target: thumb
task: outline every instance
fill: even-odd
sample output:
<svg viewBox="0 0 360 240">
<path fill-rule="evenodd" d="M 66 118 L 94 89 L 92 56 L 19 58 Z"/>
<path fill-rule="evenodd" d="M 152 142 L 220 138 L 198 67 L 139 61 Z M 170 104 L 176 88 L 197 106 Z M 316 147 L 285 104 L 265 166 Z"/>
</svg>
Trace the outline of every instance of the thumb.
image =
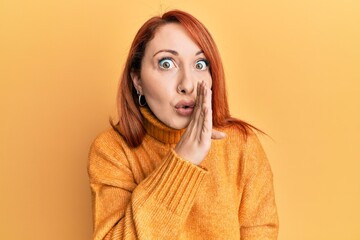
<svg viewBox="0 0 360 240">
<path fill-rule="evenodd" d="M 212 128 L 212 133 L 211 138 L 214 139 L 222 139 L 226 137 L 227 136 L 226 133 L 213 129 Z"/>
</svg>

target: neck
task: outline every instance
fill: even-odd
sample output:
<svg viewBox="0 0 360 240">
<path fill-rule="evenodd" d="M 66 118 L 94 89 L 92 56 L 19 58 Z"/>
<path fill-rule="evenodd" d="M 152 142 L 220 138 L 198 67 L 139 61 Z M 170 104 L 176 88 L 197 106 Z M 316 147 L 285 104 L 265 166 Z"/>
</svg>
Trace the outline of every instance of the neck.
<svg viewBox="0 0 360 240">
<path fill-rule="evenodd" d="M 171 128 L 166 125 L 159 120 L 158 119 L 151 111 L 148 107 L 140 107 L 141 114 L 143 115 L 144 125 L 146 130 L 149 135 L 161 142 L 169 144 L 177 144 L 180 139 L 185 130 L 186 129 L 182 129 L 180 130 Z"/>
</svg>

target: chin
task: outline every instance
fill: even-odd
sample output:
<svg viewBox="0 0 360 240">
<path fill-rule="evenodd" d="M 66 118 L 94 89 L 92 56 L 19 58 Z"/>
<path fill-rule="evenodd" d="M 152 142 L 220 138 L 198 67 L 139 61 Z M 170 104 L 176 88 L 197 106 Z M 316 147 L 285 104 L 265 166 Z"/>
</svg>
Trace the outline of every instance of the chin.
<svg viewBox="0 0 360 240">
<path fill-rule="evenodd" d="M 174 129 L 180 130 L 185 128 L 189 125 L 190 121 L 190 119 L 185 120 L 183 119 L 182 119 L 177 122 L 172 121 L 169 125 L 167 124 L 165 124 Z"/>
</svg>

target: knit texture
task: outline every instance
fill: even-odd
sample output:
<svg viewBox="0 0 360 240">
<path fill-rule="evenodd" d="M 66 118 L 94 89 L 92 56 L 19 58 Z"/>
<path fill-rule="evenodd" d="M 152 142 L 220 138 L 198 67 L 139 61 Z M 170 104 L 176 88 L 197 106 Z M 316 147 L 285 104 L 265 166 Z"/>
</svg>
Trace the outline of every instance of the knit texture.
<svg viewBox="0 0 360 240">
<path fill-rule="evenodd" d="M 184 131 L 172 129 L 160 122 L 148 109 L 143 107 L 141 111 L 144 117 L 147 134 L 139 147 L 133 148 L 129 147 L 121 136 L 112 129 L 105 131 L 96 138 L 90 148 L 88 170 L 92 196 L 94 224 L 93 240 L 109 239 L 157 239 L 227 239 L 258 240 L 277 239 L 278 229 L 278 220 L 273 187 L 273 178 L 269 163 L 257 137 L 252 131 L 246 140 L 236 127 L 230 127 L 220 130 L 227 134 L 227 138 L 220 140 L 213 140 L 210 151 L 199 167 L 195 165 L 177 155 L 174 149 Z"/>
</svg>

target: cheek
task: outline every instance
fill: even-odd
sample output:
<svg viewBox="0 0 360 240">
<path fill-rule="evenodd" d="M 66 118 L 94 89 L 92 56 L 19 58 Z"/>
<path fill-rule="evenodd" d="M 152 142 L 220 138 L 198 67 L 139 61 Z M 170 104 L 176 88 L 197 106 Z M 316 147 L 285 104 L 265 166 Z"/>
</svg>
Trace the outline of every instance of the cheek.
<svg viewBox="0 0 360 240">
<path fill-rule="evenodd" d="M 205 80 L 210 88 L 212 87 L 212 78 L 210 72 L 205 72 L 207 73 L 204 73 L 203 79 Z"/>
<path fill-rule="evenodd" d="M 209 82 L 210 90 L 212 87 L 212 79 L 210 75 L 209 77 Z"/>
<path fill-rule="evenodd" d="M 165 86 L 161 84 L 149 84 L 144 88 L 144 92 L 145 96 L 147 99 L 150 98 L 154 101 L 159 101 L 157 102 L 163 101 L 168 99 L 170 94 L 168 93 L 170 92 L 168 88 Z"/>
<path fill-rule="evenodd" d="M 145 73 L 142 77 L 143 77 L 142 81 L 143 91 L 146 98 L 151 98 L 152 101 L 156 101 L 158 102 L 168 100 L 171 96 L 172 91 L 173 93 L 174 85 L 173 87 L 174 81 L 169 80 L 169 76 L 155 72 L 151 73 L 147 72 L 148 73 L 145 77 Z"/>
</svg>

